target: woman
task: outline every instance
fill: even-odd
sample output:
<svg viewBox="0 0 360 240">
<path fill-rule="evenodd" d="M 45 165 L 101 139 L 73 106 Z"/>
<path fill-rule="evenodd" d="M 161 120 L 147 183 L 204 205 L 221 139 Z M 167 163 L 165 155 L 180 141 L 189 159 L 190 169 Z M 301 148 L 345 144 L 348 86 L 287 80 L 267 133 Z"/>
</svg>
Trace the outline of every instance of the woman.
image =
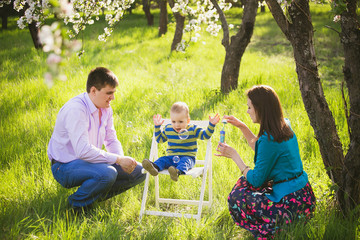
<svg viewBox="0 0 360 240">
<path fill-rule="evenodd" d="M 284 117 L 278 96 L 270 86 L 255 86 L 247 91 L 247 102 L 248 108 L 247 112 L 254 123 L 260 124 L 259 136 L 255 136 L 245 124 L 233 116 L 224 116 L 227 122 L 237 127 L 241 130 L 250 146 L 255 151 L 254 164 L 254 170 L 247 166 L 235 149 L 224 143 L 219 143 L 216 155 L 230 158 L 237 164 L 243 175 L 237 182 L 229 195 L 228 200 L 230 213 L 236 224 L 252 233 L 257 239 L 272 238 L 277 231 L 279 225 L 291 223 L 296 219 L 303 217 L 310 219 L 315 208 L 315 197 L 303 167 L 299 152 L 297 139 L 288 122 Z"/>
</svg>

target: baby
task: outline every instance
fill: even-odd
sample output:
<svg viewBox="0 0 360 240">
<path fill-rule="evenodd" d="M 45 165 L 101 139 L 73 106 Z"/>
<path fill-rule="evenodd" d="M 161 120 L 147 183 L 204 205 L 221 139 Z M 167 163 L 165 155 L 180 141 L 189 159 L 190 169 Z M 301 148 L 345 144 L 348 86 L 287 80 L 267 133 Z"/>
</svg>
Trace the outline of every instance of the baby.
<svg viewBox="0 0 360 240">
<path fill-rule="evenodd" d="M 149 161 L 148 159 L 144 159 L 142 163 L 144 169 L 146 169 L 150 174 L 154 176 L 158 175 L 158 172 L 168 168 L 170 176 L 173 181 L 177 181 L 180 174 L 184 174 L 194 167 L 196 158 L 197 148 L 197 139 L 203 140 L 208 139 L 212 136 L 215 126 L 220 120 L 219 114 L 217 114 L 213 117 L 209 116 L 209 124 L 206 130 L 193 124 L 189 124 L 190 122 L 189 107 L 183 102 L 176 102 L 171 106 L 170 114 L 171 124 L 166 125 L 162 132 L 160 128 L 164 121 L 159 114 L 153 116 L 153 119 L 155 127 L 155 138 L 158 143 L 168 142 L 167 152 L 166 156 L 162 156 L 154 162 Z M 187 130 L 188 135 L 184 137 L 180 137 L 179 133 Z"/>
</svg>

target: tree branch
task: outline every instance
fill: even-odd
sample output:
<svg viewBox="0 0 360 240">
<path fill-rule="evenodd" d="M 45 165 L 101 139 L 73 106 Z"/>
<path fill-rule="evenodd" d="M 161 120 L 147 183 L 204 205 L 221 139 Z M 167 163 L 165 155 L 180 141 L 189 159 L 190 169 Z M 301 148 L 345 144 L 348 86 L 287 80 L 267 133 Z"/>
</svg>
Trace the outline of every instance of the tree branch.
<svg viewBox="0 0 360 240">
<path fill-rule="evenodd" d="M 216 9 L 219 15 L 222 25 L 223 33 L 223 37 L 222 44 L 225 48 L 226 49 L 229 45 L 230 44 L 229 31 L 228 24 L 225 16 L 223 12 L 219 6 L 217 2 L 217 0 L 210 0 Z"/>
<path fill-rule="evenodd" d="M 330 29 L 334 31 L 340 35 L 340 32 L 338 31 L 334 28 L 328 25 L 324 25 L 325 27 Z"/>
<path fill-rule="evenodd" d="M 268 7 L 278 25 L 287 38 L 289 37 L 289 30 L 288 28 L 290 24 L 283 12 L 283 11 L 279 3 L 275 0 L 265 0 Z"/>
</svg>

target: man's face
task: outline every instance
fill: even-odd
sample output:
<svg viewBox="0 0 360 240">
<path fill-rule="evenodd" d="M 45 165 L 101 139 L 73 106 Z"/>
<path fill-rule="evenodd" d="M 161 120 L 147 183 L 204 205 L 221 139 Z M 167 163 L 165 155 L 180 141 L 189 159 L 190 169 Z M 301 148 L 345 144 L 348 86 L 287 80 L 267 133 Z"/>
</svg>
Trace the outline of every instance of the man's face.
<svg viewBox="0 0 360 240">
<path fill-rule="evenodd" d="M 190 120 L 185 112 L 186 111 L 183 111 L 179 113 L 171 112 L 170 111 L 170 115 L 172 126 L 176 132 L 178 132 L 182 129 L 186 129 L 187 126 L 190 121 Z"/>
<path fill-rule="evenodd" d="M 109 108 L 110 106 L 110 102 L 115 99 L 114 94 L 116 91 L 116 86 L 115 88 L 108 85 L 104 85 L 106 86 L 99 90 L 97 89 L 93 86 L 90 90 L 90 97 L 94 104 L 97 108 Z"/>
</svg>

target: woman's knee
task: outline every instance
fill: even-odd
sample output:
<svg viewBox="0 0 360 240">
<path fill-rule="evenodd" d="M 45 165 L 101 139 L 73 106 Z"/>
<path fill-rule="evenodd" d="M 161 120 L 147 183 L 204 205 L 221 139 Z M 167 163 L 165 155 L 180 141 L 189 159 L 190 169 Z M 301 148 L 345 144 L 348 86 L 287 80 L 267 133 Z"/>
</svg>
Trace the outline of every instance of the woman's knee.
<svg viewBox="0 0 360 240">
<path fill-rule="evenodd" d="M 233 193 L 234 193 L 232 190 L 228 196 L 228 201 L 229 207 L 234 205 L 235 203 L 236 205 L 236 198 Z"/>
</svg>

